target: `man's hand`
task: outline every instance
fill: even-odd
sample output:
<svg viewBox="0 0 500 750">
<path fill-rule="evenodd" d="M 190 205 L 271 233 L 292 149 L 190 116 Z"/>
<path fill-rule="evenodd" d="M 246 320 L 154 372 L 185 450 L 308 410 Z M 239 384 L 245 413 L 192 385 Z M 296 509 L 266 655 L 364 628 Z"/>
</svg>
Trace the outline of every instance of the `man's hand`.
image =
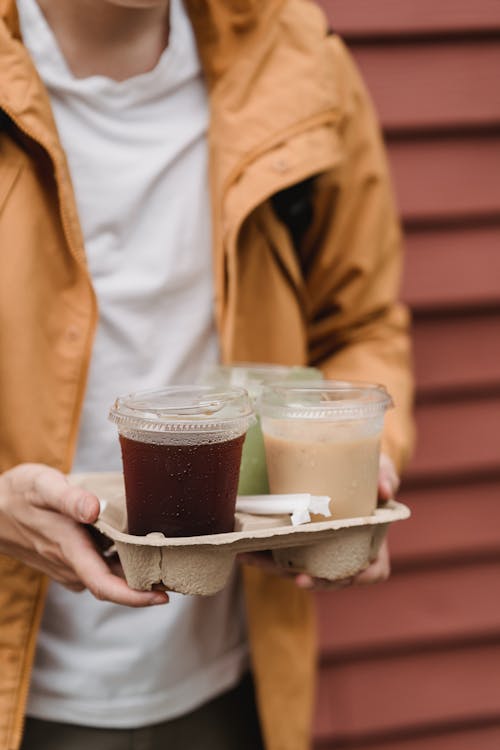
<svg viewBox="0 0 500 750">
<path fill-rule="evenodd" d="M 376 559 L 363 571 L 354 577 L 353 584 L 368 584 L 380 582 L 386 580 L 390 574 L 390 560 L 387 540 L 384 540 L 380 547 Z M 387 455 L 381 453 L 379 471 L 378 494 L 379 504 L 391 499 L 393 499 L 400 485 L 400 481 L 392 461 Z"/>
<path fill-rule="evenodd" d="M 281 569 L 273 562 L 272 553 L 252 553 L 239 555 L 239 559 L 243 562 L 264 567 L 271 572 L 288 577 L 294 577 L 297 585 L 301 588 L 318 591 L 339 589 L 352 585 L 377 583 L 386 580 L 390 573 L 390 562 L 387 541 L 384 541 L 380 547 L 377 556 L 366 569 L 351 578 L 335 581 L 331 581 L 324 579 L 314 578 L 304 573 L 294 574 Z M 378 486 L 378 501 L 382 503 L 394 497 L 400 483 L 392 461 L 387 455 L 382 454 L 380 458 Z"/>
<path fill-rule="evenodd" d="M 390 561 L 387 541 L 385 539 L 379 549 L 377 556 L 366 569 L 351 578 L 333 582 L 320 579 L 314 579 L 306 574 L 299 574 L 296 579 L 297 585 L 304 588 L 319 590 L 341 588 L 352 585 L 371 584 L 386 581 L 390 574 Z M 379 466 L 378 489 L 378 498 L 379 504 L 393 498 L 399 487 L 400 481 L 398 477 L 392 460 L 386 454 L 381 454 Z"/>
<path fill-rule="evenodd" d="M 70 485 L 64 475 L 55 469 L 39 464 L 22 464 L 0 475 L 0 552 L 17 559 L 46 574 L 72 591 L 78 592 L 88 589 L 97 599 L 134 607 L 141 607 L 168 602 L 168 595 L 157 591 L 141 592 L 131 589 L 121 577 L 114 575 L 95 547 L 90 536 L 82 524 L 92 524 L 97 520 L 100 510 L 99 501 L 95 495 Z"/>
</svg>

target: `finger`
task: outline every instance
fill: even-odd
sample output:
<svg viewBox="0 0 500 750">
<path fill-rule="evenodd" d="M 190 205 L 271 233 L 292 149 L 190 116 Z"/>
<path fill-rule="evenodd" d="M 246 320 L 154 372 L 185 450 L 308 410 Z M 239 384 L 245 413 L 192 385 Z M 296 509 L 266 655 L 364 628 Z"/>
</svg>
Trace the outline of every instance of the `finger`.
<svg viewBox="0 0 500 750">
<path fill-rule="evenodd" d="M 125 575 L 120 561 L 117 553 L 115 552 L 112 557 L 106 558 L 106 563 L 108 567 L 112 574 L 120 578 L 125 580 Z M 152 590 L 164 592 L 168 591 L 167 587 L 162 583 L 157 583 L 152 585 Z"/>
<path fill-rule="evenodd" d="M 381 454 L 380 459 L 378 483 L 379 498 L 383 500 L 388 500 L 393 498 L 397 491 L 400 481 L 392 461 L 386 454 Z"/>
<path fill-rule="evenodd" d="M 111 572 L 116 576 L 125 579 L 125 575 L 121 563 L 117 554 L 115 554 L 110 558 L 106 558 L 106 563 Z"/>
<path fill-rule="evenodd" d="M 64 475 L 56 470 L 44 469 L 35 475 L 33 485 L 35 492 L 33 500 L 35 505 L 59 512 L 81 523 L 94 523 L 98 518 L 100 511 L 99 499 L 93 494 L 77 487 L 71 486 Z"/>
<path fill-rule="evenodd" d="M 355 584 L 361 584 L 359 585 L 378 583 L 387 580 L 390 574 L 390 561 L 387 543 L 384 541 L 380 549 L 376 560 L 369 565 L 366 569 L 358 574 L 355 578 Z"/>
<path fill-rule="evenodd" d="M 40 571 L 46 575 L 52 580 L 72 590 L 84 590 L 85 587 L 72 569 L 67 566 L 63 566 L 60 564 L 33 554 L 26 554 L 18 556 L 28 565 Z"/>
<path fill-rule="evenodd" d="M 155 591 L 138 591 L 130 588 L 125 580 L 113 574 L 109 569 L 106 563 L 93 548 L 91 541 L 80 529 L 75 529 L 75 538 L 71 540 L 72 543 L 68 558 L 79 578 L 97 599 L 104 601 L 108 601 L 132 607 L 142 607 L 167 603 L 169 599 L 166 593 Z"/>
<path fill-rule="evenodd" d="M 306 574 L 298 574 L 295 578 L 296 585 L 300 588 L 308 589 L 312 589 L 314 584 L 312 577 Z"/>
<path fill-rule="evenodd" d="M 389 479 L 384 477 L 379 479 L 378 491 L 379 499 L 385 501 L 392 499 L 393 496 L 392 485 Z"/>
<path fill-rule="evenodd" d="M 61 584 L 67 589 L 72 592 L 75 593 L 81 593 L 86 590 L 86 587 L 81 583 L 76 583 L 72 584 L 66 583 Z"/>
<path fill-rule="evenodd" d="M 307 574 L 297 574 L 295 578 L 296 585 L 301 588 L 313 591 L 324 591 L 341 589 L 352 585 L 354 581 L 354 577 L 350 577 L 342 579 L 332 580 L 320 578 L 315 578 Z"/>
<path fill-rule="evenodd" d="M 379 563 L 375 563 L 360 573 L 355 577 L 354 582 L 357 585 L 364 585 L 378 583 L 385 581 L 389 576 L 389 572 L 383 568 Z"/>
</svg>

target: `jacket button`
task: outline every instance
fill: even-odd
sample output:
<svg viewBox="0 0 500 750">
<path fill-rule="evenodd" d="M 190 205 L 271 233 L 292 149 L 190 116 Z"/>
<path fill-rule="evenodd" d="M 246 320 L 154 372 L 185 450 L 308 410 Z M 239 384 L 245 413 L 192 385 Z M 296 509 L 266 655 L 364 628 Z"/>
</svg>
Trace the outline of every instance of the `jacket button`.
<svg viewBox="0 0 500 750">
<path fill-rule="evenodd" d="M 76 325 L 72 325 L 68 327 L 66 332 L 66 336 L 69 341 L 77 341 L 80 337 L 80 330 Z"/>
<path fill-rule="evenodd" d="M 286 160 L 282 158 L 277 158 L 279 159 L 274 160 L 272 164 L 274 170 L 278 172 L 282 173 L 288 170 L 289 169 L 289 165 Z"/>
</svg>

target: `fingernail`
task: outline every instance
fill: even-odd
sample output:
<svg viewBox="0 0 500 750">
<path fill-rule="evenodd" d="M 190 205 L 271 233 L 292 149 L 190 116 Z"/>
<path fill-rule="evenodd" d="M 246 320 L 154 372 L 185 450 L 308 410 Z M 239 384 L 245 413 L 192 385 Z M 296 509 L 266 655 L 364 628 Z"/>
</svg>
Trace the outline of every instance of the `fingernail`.
<svg viewBox="0 0 500 750">
<path fill-rule="evenodd" d="M 388 495 L 390 496 L 392 493 L 392 484 L 390 480 L 386 478 L 382 480 L 381 485 L 382 490 Z"/>
<path fill-rule="evenodd" d="M 86 501 L 86 498 L 82 497 L 77 502 L 77 511 L 80 518 L 83 522 L 87 522 L 89 519 L 89 514 Z"/>
<path fill-rule="evenodd" d="M 156 605 L 165 604 L 169 602 L 168 596 L 164 595 L 155 595 L 155 596 L 151 598 L 150 603 L 152 605 Z"/>
<path fill-rule="evenodd" d="M 313 581 L 308 577 L 306 577 L 302 575 L 299 575 L 295 580 L 296 584 L 299 588 L 308 589 L 312 588 L 313 584 Z"/>
</svg>

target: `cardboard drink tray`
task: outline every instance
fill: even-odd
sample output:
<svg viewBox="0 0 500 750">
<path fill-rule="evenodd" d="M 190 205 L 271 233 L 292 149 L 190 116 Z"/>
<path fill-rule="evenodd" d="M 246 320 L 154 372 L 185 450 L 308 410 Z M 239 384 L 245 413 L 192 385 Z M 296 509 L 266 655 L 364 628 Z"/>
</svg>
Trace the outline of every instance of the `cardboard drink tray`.
<svg viewBox="0 0 500 750">
<path fill-rule="evenodd" d="M 191 537 L 166 538 L 162 533 L 152 533 L 145 536 L 134 536 L 126 533 L 126 512 L 123 476 L 118 473 L 72 475 L 69 481 L 94 493 L 108 503 L 94 526 L 113 541 L 129 585 L 134 589 L 149 590 L 153 584 L 162 582 L 169 590 L 187 594 L 212 595 L 225 587 L 237 553 L 265 550 L 272 550 L 275 563 L 290 571 L 298 571 L 333 581 L 354 575 L 367 566 L 376 555 L 390 523 L 409 518 L 410 512 L 407 507 L 392 500 L 370 516 L 291 526 L 290 516 L 258 516 L 236 513 L 235 532 Z"/>
</svg>

